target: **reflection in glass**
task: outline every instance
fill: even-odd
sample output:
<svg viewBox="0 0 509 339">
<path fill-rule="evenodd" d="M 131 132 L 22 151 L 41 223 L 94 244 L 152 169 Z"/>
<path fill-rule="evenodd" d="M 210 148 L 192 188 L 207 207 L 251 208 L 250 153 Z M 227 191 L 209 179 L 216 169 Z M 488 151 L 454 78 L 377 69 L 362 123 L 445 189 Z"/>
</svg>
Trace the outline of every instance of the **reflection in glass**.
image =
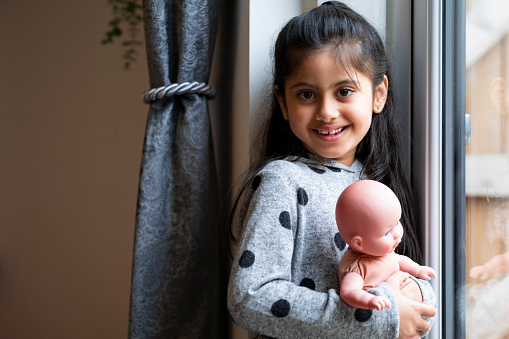
<svg viewBox="0 0 509 339">
<path fill-rule="evenodd" d="M 466 314 L 466 336 L 471 339 L 509 338 L 509 119 L 509 93 L 508 89 L 509 73 L 509 2 L 502 0 L 469 0 L 467 4 L 466 32 L 467 36 L 467 112 L 471 117 L 471 140 L 467 147 L 466 170 L 466 250 L 467 278 L 465 310 Z"/>
</svg>

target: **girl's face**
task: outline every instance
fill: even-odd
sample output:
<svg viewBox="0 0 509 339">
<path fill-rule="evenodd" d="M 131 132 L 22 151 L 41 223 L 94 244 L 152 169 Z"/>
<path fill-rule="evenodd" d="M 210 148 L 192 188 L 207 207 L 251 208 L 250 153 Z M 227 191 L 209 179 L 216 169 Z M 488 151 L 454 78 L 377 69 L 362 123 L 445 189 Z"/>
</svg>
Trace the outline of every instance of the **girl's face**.
<svg viewBox="0 0 509 339">
<path fill-rule="evenodd" d="M 353 71 L 347 72 L 339 62 L 335 52 L 332 48 L 326 48 L 304 58 L 293 74 L 285 80 L 285 93 L 280 93 L 278 86 L 274 89 L 285 119 L 289 122 L 292 131 L 301 141 L 308 151 L 323 157 L 333 159 L 347 166 L 351 166 L 354 160 L 357 146 L 366 134 L 371 124 L 373 113 L 380 113 L 385 103 L 388 85 L 387 78 L 373 90 L 372 82 L 363 74 Z M 348 73 L 355 77 L 353 79 Z"/>
</svg>

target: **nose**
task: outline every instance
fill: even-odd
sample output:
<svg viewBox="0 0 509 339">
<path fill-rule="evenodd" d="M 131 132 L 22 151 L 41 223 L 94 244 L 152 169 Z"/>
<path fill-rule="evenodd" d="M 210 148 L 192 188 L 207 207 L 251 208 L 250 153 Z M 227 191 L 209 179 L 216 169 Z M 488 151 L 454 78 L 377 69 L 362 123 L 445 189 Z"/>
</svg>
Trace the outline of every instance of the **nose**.
<svg viewBox="0 0 509 339">
<path fill-rule="evenodd" d="M 318 109 L 317 107 L 316 119 L 325 122 L 329 122 L 335 119 L 339 116 L 339 104 L 335 98 L 324 97 L 320 102 Z"/>
<path fill-rule="evenodd" d="M 401 222 L 398 222 L 398 223 L 394 228 L 393 234 L 395 239 L 401 239 L 403 235 L 403 228 Z"/>
</svg>

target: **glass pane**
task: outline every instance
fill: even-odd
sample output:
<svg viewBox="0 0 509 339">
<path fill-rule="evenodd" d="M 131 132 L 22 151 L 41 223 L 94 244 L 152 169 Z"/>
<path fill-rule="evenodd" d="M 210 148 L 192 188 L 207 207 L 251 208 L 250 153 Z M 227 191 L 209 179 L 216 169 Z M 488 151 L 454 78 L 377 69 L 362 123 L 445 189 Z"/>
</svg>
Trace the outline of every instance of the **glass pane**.
<svg viewBox="0 0 509 339">
<path fill-rule="evenodd" d="M 509 338 L 509 119 L 509 84 L 509 2 L 502 0 L 467 0 L 466 33 L 467 84 L 466 95 L 467 114 L 471 117 L 471 138 L 466 150 L 466 272 L 467 279 L 465 308 L 466 330 L 466 338 Z"/>
</svg>

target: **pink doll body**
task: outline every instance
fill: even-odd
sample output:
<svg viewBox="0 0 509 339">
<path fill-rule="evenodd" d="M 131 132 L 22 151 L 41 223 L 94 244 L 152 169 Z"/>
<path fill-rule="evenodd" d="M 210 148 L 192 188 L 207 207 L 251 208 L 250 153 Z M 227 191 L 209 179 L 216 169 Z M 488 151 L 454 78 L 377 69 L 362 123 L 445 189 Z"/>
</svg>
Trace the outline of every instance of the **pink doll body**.
<svg viewBox="0 0 509 339">
<path fill-rule="evenodd" d="M 347 187 L 339 197 L 336 208 L 336 217 L 338 229 L 341 236 L 349 246 L 339 265 L 340 297 L 346 303 L 354 307 L 360 308 L 377 309 L 390 308 L 390 302 L 386 297 L 372 295 L 366 291 L 376 286 L 394 273 L 399 270 L 406 272 L 414 276 L 429 280 L 431 276 L 436 278 L 436 273 L 431 267 L 421 266 L 405 256 L 397 254 L 394 251 L 401 241 L 403 234 L 403 227 L 399 221 L 401 217 L 401 206 L 398 199 L 391 189 L 381 183 L 371 180 L 361 180 Z"/>
</svg>

